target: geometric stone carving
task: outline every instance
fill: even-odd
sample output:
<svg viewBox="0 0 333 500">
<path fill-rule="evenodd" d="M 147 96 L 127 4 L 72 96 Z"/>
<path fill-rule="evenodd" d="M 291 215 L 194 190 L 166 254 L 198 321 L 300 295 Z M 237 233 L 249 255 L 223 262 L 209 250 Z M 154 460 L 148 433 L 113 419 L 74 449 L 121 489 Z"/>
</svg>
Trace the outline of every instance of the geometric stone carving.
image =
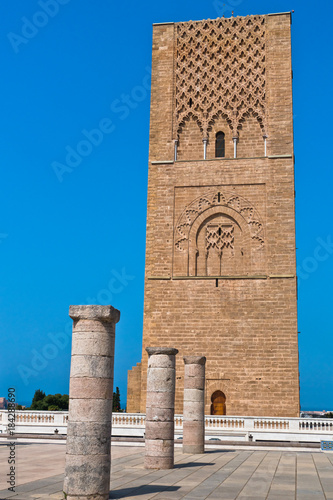
<svg viewBox="0 0 333 500">
<path fill-rule="evenodd" d="M 210 249 L 215 249 L 221 258 L 223 248 L 234 248 L 234 224 L 229 224 L 218 223 L 214 224 L 208 224 L 206 227 L 206 253 L 208 256 Z"/>
<path fill-rule="evenodd" d="M 210 274 L 210 270 L 209 261 L 212 257 L 216 262 L 216 257 L 218 258 L 218 265 L 216 266 L 216 272 L 214 272 L 212 268 L 212 274 L 222 274 L 222 257 L 224 249 L 231 249 L 231 255 L 234 256 L 234 234 L 235 224 L 226 224 L 222 222 L 217 222 L 212 224 L 208 224 L 205 226 L 206 232 L 205 244 L 206 270 L 206 275 Z M 214 255 L 211 254 L 217 254 L 214 259 Z"/>
<path fill-rule="evenodd" d="M 175 95 L 176 99 L 173 136 L 177 139 L 187 118 L 191 116 L 198 124 L 202 132 L 203 138 L 208 137 L 208 128 L 219 114 L 226 119 L 235 137 L 242 123 L 247 115 L 252 115 L 258 120 L 264 136 L 266 133 L 265 106 L 265 57 L 265 48 L 266 44 L 265 35 L 265 16 L 248 16 L 186 23 L 177 23 L 176 28 L 176 76 Z"/>
<path fill-rule="evenodd" d="M 264 244 L 264 232 L 263 225 L 257 212 L 250 202 L 240 196 L 235 194 L 217 190 L 213 190 L 197 198 L 186 207 L 177 222 L 175 233 L 175 249 L 183 253 L 187 251 L 187 243 L 191 228 L 197 219 L 209 209 L 215 207 L 219 207 L 221 214 L 231 209 L 230 213 L 235 212 L 248 227 L 250 236 L 256 246 L 262 248 Z M 220 224 L 221 233 L 220 237 L 221 241 L 215 245 L 221 246 L 223 238 L 223 246 L 231 248 L 233 244 L 232 231 L 228 236 L 223 234 L 228 230 Z M 213 245 L 213 234 L 207 236 Z M 207 229 L 213 226 L 207 226 Z M 211 244 L 207 249 L 209 250 Z"/>
</svg>

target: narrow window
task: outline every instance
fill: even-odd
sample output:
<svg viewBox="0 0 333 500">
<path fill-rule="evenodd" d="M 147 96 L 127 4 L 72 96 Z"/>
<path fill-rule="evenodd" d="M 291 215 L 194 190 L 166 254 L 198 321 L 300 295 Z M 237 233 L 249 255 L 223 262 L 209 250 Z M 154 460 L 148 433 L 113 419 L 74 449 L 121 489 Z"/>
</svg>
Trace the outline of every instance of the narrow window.
<svg viewBox="0 0 333 500">
<path fill-rule="evenodd" d="M 215 157 L 218 158 L 225 157 L 225 135 L 223 132 L 219 132 L 216 134 L 215 149 Z"/>
</svg>

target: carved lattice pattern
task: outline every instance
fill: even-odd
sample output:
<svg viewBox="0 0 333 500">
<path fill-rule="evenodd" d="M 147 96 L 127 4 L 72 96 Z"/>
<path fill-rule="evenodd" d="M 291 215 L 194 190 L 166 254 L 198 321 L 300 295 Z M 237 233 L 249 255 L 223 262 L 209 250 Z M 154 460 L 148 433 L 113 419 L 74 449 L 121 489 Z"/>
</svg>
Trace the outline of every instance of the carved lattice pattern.
<svg viewBox="0 0 333 500">
<path fill-rule="evenodd" d="M 261 248 L 264 244 L 264 234 L 263 225 L 257 212 L 250 202 L 243 198 L 237 195 L 225 192 L 212 191 L 195 199 L 191 204 L 186 207 L 177 222 L 175 234 L 175 248 L 180 251 L 185 251 L 185 243 L 188 239 L 190 229 L 197 217 L 209 208 L 220 206 L 223 214 L 223 206 L 233 209 L 241 215 L 248 226 L 252 240 Z"/>
<path fill-rule="evenodd" d="M 236 136 L 243 120 L 248 115 L 255 116 L 258 120 L 265 136 L 265 16 L 248 16 L 234 18 L 210 20 L 177 24 L 176 29 L 177 42 L 176 47 L 176 87 L 175 124 L 174 137 L 177 138 L 186 119 L 191 116 L 197 121 L 205 138 L 210 125 L 219 114 L 223 116 Z"/>
<path fill-rule="evenodd" d="M 232 251 L 234 248 L 234 226 L 230 224 L 226 225 L 226 224 L 219 223 L 217 224 L 211 224 L 207 225 L 206 230 L 206 255 L 208 255 L 210 249 L 215 249 L 220 257 L 222 256 L 222 252 L 224 248 L 230 248 Z"/>
</svg>

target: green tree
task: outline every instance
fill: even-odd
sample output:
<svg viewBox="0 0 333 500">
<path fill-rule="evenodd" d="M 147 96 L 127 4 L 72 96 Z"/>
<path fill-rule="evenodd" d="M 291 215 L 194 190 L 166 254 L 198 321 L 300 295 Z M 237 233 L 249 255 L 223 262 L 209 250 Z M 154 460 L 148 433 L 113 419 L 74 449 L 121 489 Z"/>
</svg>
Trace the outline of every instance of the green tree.
<svg viewBox="0 0 333 500">
<path fill-rule="evenodd" d="M 61 409 L 56 405 L 51 405 L 48 407 L 48 411 L 58 411 Z"/>
<path fill-rule="evenodd" d="M 333 412 L 329 412 L 325 414 L 324 417 L 325 418 L 333 418 Z"/>
<path fill-rule="evenodd" d="M 119 412 L 121 408 L 120 405 L 120 394 L 119 387 L 116 387 L 116 392 L 113 392 L 113 406 L 112 411 L 115 412 Z"/>
<path fill-rule="evenodd" d="M 33 398 L 32 401 L 31 409 L 37 409 L 34 405 L 40 401 L 41 401 L 46 397 L 45 392 L 41 391 L 43 390 L 37 389 L 39 390 L 36 390 Z"/>
<path fill-rule="evenodd" d="M 45 397 L 44 399 L 37 401 L 33 402 L 30 408 L 28 409 L 35 410 L 44 411 L 48 409 L 48 405 L 49 404 L 45 403 Z"/>
<path fill-rule="evenodd" d="M 69 395 L 65 394 L 61 396 L 60 401 L 60 407 L 64 410 L 68 410 L 69 404 Z"/>
<path fill-rule="evenodd" d="M 68 410 L 69 396 L 65 394 L 63 395 L 59 393 L 52 395 L 50 394 L 46 396 L 43 391 L 38 390 L 35 393 L 30 409 L 34 410 L 47 411 L 45 410 L 52 411 L 59 411 Z"/>
</svg>

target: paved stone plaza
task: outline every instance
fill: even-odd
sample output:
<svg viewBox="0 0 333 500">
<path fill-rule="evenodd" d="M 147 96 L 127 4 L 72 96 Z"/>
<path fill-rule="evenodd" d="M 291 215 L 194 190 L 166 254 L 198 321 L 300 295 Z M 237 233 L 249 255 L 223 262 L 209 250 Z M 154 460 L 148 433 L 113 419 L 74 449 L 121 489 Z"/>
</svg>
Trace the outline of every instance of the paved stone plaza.
<svg viewBox="0 0 333 500">
<path fill-rule="evenodd" d="M 333 499 L 333 453 L 284 451 L 241 449 L 210 449 L 200 455 L 183 455 L 179 446 L 175 450 L 175 469 L 161 471 L 144 469 L 144 448 L 139 446 L 119 446 L 112 446 L 112 477 L 110 498 L 147 500 L 152 499 L 199 499 L 224 500 L 243 499 L 262 500 L 260 499 L 278 500 L 301 499 L 299 500 Z M 0 444 L 1 475 L 0 480 L 0 499 L 14 498 L 18 500 L 43 499 L 63 499 L 62 492 L 65 462 L 65 443 L 52 443 L 18 444 L 16 448 L 17 452 L 17 484 L 16 493 L 9 493 L 6 488 L 6 478 L 7 448 L 3 440 Z"/>
</svg>

